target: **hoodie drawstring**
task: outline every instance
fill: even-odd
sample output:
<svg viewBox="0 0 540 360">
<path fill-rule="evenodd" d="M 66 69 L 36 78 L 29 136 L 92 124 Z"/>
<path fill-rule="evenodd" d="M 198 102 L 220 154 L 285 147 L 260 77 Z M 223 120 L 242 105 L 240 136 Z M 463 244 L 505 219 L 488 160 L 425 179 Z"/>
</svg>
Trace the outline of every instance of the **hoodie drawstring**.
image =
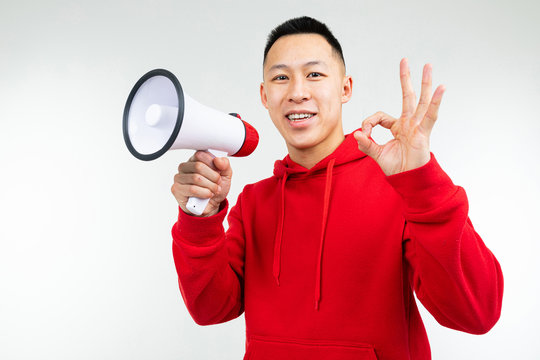
<svg viewBox="0 0 540 360">
<path fill-rule="evenodd" d="M 315 310 L 318 310 L 321 297 L 321 291 L 322 275 L 321 277 L 325 234 L 328 216 L 332 183 L 333 168 L 335 163 L 335 159 L 331 159 L 327 165 L 322 219 L 320 240 L 318 256 L 315 289 Z M 278 286 L 280 285 L 279 279 L 281 263 L 281 251 L 283 232 L 284 221 L 285 193 L 285 187 L 288 176 L 286 171 L 281 179 L 280 209 L 279 214 L 278 226 L 275 238 L 274 247 L 273 272 L 273 276 Z"/>
<path fill-rule="evenodd" d="M 319 304 L 321 296 L 321 285 L 322 279 L 321 275 L 322 265 L 322 260 L 326 227 L 328 215 L 330 195 L 331 192 L 333 167 L 335 163 L 335 159 L 331 159 L 327 167 L 323 209 L 322 225 L 319 251 L 317 267 L 315 297 L 315 310 L 319 310 Z"/>
<path fill-rule="evenodd" d="M 285 188 L 286 181 L 288 176 L 286 172 L 281 180 L 281 199 L 278 228 L 276 234 L 274 245 L 274 254 L 273 271 L 273 275 L 275 279 L 278 286 L 280 285 L 279 280 L 280 271 L 281 249 L 283 229 L 284 217 Z"/>
</svg>

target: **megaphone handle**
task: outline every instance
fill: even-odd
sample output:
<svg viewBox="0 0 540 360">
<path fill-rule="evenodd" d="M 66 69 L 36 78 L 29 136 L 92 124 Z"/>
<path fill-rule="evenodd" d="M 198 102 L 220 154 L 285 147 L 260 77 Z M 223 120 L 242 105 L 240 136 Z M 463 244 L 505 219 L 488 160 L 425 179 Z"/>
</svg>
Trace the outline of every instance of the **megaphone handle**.
<svg viewBox="0 0 540 360">
<path fill-rule="evenodd" d="M 203 213 L 210 199 L 206 199 L 194 197 L 189 197 L 188 201 L 186 205 L 187 209 L 192 213 L 199 216 Z M 209 148 L 208 152 L 213 158 L 218 157 L 224 157 L 228 155 L 227 153 L 222 151 L 216 150 L 210 150 Z"/>
</svg>

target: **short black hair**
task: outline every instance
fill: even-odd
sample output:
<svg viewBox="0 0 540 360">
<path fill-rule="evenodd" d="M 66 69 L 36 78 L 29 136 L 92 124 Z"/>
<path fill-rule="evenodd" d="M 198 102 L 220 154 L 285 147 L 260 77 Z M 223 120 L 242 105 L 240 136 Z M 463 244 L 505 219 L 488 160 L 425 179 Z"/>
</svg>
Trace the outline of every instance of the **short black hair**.
<svg viewBox="0 0 540 360">
<path fill-rule="evenodd" d="M 324 37 L 345 65 L 343 53 L 340 43 L 325 24 L 313 18 L 306 16 L 299 17 L 288 20 L 274 28 L 270 33 L 267 40 L 264 52 L 263 64 L 265 63 L 268 52 L 274 43 L 280 38 L 284 36 L 298 34 L 317 34 Z"/>
</svg>

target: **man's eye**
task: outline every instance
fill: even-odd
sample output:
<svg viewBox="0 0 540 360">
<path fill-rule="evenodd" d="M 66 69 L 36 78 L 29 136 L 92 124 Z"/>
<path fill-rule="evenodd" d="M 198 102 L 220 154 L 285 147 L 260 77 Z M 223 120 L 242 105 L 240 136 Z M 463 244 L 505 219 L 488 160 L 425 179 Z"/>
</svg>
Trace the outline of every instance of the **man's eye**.
<svg viewBox="0 0 540 360">
<path fill-rule="evenodd" d="M 274 80 L 285 80 L 288 78 L 284 75 L 281 75 L 274 77 L 273 81 Z"/>
<path fill-rule="evenodd" d="M 308 77 L 319 77 L 323 75 L 317 72 L 313 72 L 309 74 Z"/>
</svg>

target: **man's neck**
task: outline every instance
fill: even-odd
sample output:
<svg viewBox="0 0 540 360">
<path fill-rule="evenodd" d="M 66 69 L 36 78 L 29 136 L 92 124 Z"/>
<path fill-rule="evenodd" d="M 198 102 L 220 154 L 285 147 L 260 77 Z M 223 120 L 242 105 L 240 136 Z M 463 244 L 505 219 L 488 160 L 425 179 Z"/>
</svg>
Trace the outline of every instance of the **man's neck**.
<svg viewBox="0 0 540 360">
<path fill-rule="evenodd" d="M 342 137 L 337 139 L 333 142 L 328 144 L 320 144 L 314 147 L 305 149 L 298 149 L 288 146 L 289 155 L 291 160 L 307 169 L 310 169 L 337 149 L 345 139 L 345 137 L 342 133 Z"/>
</svg>

